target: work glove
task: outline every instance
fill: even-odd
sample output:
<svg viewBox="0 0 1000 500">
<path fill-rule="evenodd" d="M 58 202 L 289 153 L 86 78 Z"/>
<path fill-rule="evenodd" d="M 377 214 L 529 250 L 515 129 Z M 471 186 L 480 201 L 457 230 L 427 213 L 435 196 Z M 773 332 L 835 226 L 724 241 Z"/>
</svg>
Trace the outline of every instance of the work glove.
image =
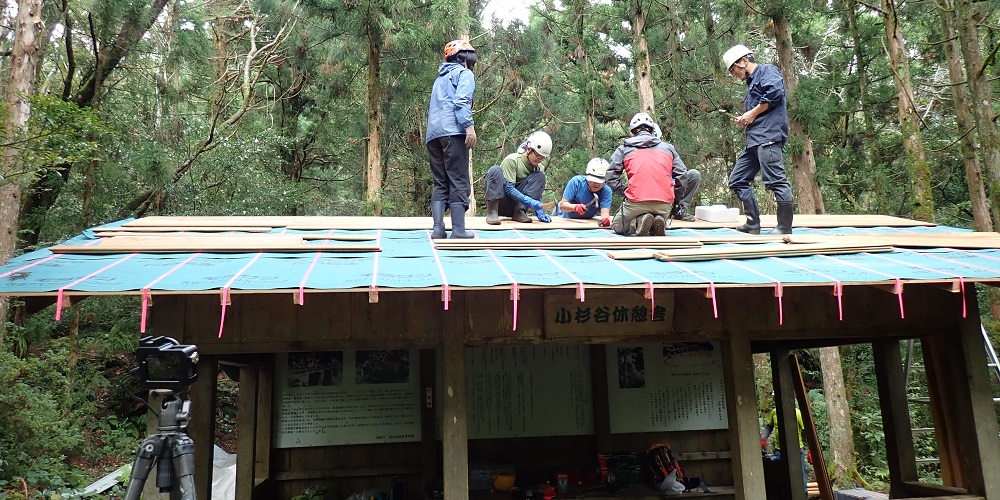
<svg viewBox="0 0 1000 500">
<path fill-rule="evenodd" d="M 542 203 L 529 197 L 525 195 L 522 199 L 521 203 L 530 209 L 537 212 L 541 212 L 543 209 Z"/>
<path fill-rule="evenodd" d="M 536 215 L 538 219 L 540 222 L 549 223 L 553 220 L 552 219 L 550 215 L 541 210 L 536 210 Z"/>
<path fill-rule="evenodd" d="M 599 226 L 602 227 L 609 227 L 611 223 L 611 221 L 609 217 L 603 217 L 599 222 Z"/>
<path fill-rule="evenodd" d="M 765 438 L 761 438 L 761 444 L 762 448 L 766 448 L 767 446 L 767 439 Z"/>
<path fill-rule="evenodd" d="M 583 215 L 586 211 L 586 207 L 582 204 L 574 204 L 573 207 L 573 211 L 578 214 Z"/>
<path fill-rule="evenodd" d="M 466 133 L 465 144 L 467 148 L 472 149 L 474 148 L 477 142 L 477 137 L 474 125 L 470 125 L 470 126 L 466 128 Z"/>
</svg>

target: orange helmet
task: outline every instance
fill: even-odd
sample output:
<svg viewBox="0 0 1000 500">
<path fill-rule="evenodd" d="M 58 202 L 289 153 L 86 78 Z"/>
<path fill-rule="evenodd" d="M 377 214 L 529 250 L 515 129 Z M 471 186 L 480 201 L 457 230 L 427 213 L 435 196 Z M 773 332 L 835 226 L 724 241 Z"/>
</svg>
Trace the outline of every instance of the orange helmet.
<svg viewBox="0 0 1000 500">
<path fill-rule="evenodd" d="M 475 52 L 474 48 L 468 41 L 461 39 L 457 39 L 446 44 L 444 48 L 444 58 L 446 59 L 451 56 L 456 54 L 461 51 L 468 51 Z"/>
</svg>

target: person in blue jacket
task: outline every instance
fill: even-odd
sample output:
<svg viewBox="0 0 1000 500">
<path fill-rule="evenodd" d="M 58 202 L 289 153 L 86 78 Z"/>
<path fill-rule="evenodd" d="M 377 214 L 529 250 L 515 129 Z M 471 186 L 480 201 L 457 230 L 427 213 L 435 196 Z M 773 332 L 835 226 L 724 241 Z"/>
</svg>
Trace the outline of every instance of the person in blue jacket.
<svg viewBox="0 0 1000 500">
<path fill-rule="evenodd" d="M 746 130 L 746 145 L 738 157 L 729 178 L 729 186 L 743 205 L 747 223 L 735 228 L 739 231 L 752 234 L 760 234 L 759 208 L 751 183 L 759 170 L 766 189 L 774 192 L 777 208 L 777 225 L 769 234 L 792 234 L 794 198 L 783 165 L 783 147 L 788 138 L 788 124 L 784 80 L 779 68 L 770 64 L 758 64 L 749 48 L 743 45 L 735 45 L 724 54 L 723 63 L 730 73 L 747 84 L 744 100 L 745 112 L 734 119 L 736 124 Z"/>
<path fill-rule="evenodd" d="M 469 205 L 470 182 L 469 175 L 469 152 L 477 142 L 473 116 L 473 96 L 475 89 L 474 65 L 478 61 L 475 49 L 468 41 L 459 39 L 450 42 L 444 46 L 444 60 L 438 68 L 438 76 L 431 90 L 426 137 L 426 144 L 433 181 L 431 204 L 433 223 L 432 238 L 446 238 L 443 218 L 446 208 L 451 210 L 452 230 L 451 238 L 472 238 L 473 234 L 465 230 L 465 214 Z"/>
<path fill-rule="evenodd" d="M 609 165 L 608 161 L 601 158 L 593 158 L 588 163 L 586 170 L 586 175 L 576 175 L 568 182 L 557 208 L 557 215 L 564 218 L 589 219 L 599 215 L 598 225 L 602 227 L 610 227 L 610 209 L 612 201 L 612 192 L 605 182 L 605 175 Z"/>
</svg>

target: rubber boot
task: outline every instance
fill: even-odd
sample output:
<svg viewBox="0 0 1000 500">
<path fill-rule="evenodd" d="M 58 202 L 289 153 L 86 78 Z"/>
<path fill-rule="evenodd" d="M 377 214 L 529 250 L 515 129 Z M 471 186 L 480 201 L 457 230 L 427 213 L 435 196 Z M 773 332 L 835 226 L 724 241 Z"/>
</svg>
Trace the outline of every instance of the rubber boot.
<svg viewBox="0 0 1000 500">
<path fill-rule="evenodd" d="M 518 207 L 513 211 L 512 219 L 517 222 L 524 223 L 531 223 L 532 219 L 528 216 L 522 208 Z"/>
<path fill-rule="evenodd" d="M 793 202 L 777 202 L 777 224 L 775 228 L 767 233 L 772 235 L 785 234 L 792 234 L 793 230 Z"/>
<path fill-rule="evenodd" d="M 486 200 L 487 206 L 487 212 L 486 223 L 490 225 L 500 225 L 501 221 L 498 212 L 500 200 Z"/>
<path fill-rule="evenodd" d="M 466 207 L 461 203 L 450 203 L 452 230 L 450 238 L 474 238 L 474 235 L 465 229 L 465 223 Z"/>
<path fill-rule="evenodd" d="M 447 207 L 447 203 L 444 201 L 431 201 L 431 208 L 433 220 L 433 228 L 431 236 L 432 239 L 442 239 L 447 237 L 444 225 L 444 213 Z"/>
<path fill-rule="evenodd" d="M 741 200 L 743 203 L 744 212 L 747 219 L 746 223 L 736 228 L 737 231 L 752 234 L 760 234 L 760 223 L 759 208 L 756 200 L 751 194 L 751 196 Z"/>
</svg>

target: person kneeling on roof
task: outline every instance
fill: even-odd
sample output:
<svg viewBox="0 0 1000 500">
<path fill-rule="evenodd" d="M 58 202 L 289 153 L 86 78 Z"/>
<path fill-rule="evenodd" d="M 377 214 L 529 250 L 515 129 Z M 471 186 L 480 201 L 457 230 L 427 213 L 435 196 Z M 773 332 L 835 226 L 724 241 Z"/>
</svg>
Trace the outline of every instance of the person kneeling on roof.
<svg viewBox="0 0 1000 500">
<path fill-rule="evenodd" d="M 602 227 L 610 227 L 610 208 L 612 201 L 612 192 L 605 182 L 605 176 L 609 163 L 602 158 L 593 158 L 588 162 L 585 175 L 577 175 L 570 179 L 564 190 L 563 196 L 557 207 L 556 215 L 566 218 L 583 219 L 589 219 L 599 215 L 598 225 Z"/>
<path fill-rule="evenodd" d="M 633 236 L 665 235 L 666 216 L 689 221 L 695 220 L 686 211 L 700 184 L 701 176 L 697 170 L 688 170 L 673 145 L 662 141 L 653 135 L 656 124 L 648 113 L 640 112 L 631 119 L 629 127 L 631 136 L 613 153 L 605 181 L 614 192 L 624 196 L 621 208 L 612 221 L 612 227 L 616 233 Z M 623 173 L 627 178 L 627 184 L 622 177 Z"/>
<path fill-rule="evenodd" d="M 543 211 L 541 199 L 546 180 L 542 161 L 551 154 L 552 141 L 549 135 L 542 131 L 536 131 L 526 140 L 524 153 L 515 152 L 504 158 L 502 162 L 489 168 L 485 175 L 485 196 L 487 207 L 487 215 L 486 222 L 491 225 L 500 225 L 500 215 L 509 216 L 516 222 L 527 223 L 533 222 L 524 211 L 529 209 L 534 211 L 540 222 L 551 222 L 551 216 Z"/>
</svg>

